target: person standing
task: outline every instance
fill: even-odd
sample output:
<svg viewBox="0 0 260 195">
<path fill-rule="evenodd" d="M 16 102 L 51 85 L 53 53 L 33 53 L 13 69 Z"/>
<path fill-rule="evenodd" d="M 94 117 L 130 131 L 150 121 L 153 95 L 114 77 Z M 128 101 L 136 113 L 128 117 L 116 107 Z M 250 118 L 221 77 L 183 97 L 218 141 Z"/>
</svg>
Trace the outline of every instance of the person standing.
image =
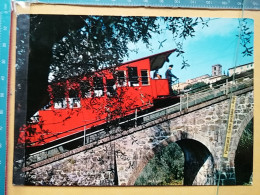
<svg viewBox="0 0 260 195">
<path fill-rule="evenodd" d="M 177 81 L 178 77 L 175 76 L 171 71 L 173 67 L 173 65 L 169 65 L 169 67 L 165 73 L 166 80 L 167 78 L 169 83 L 169 88 L 170 94 L 173 94 L 172 84 L 173 84 L 172 78 L 176 79 Z"/>
<path fill-rule="evenodd" d="M 154 74 L 153 75 L 153 79 L 161 79 L 161 75 L 159 74 L 158 70 L 155 70 Z"/>
</svg>

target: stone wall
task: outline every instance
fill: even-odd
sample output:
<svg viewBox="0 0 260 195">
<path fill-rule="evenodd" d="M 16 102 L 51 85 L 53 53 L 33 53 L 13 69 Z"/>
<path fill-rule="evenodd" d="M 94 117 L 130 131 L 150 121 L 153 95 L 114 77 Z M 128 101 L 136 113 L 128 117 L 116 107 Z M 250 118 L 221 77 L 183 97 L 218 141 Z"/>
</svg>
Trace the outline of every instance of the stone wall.
<svg viewBox="0 0 260 195">
<path fill-rule="evenodd" d="M 170 143 L 182 140 L 196 140 L 198 143 L 198 147 L 204 147 L 208 150 L 210 154 L 198 171 L 192 185 L 216 185 L 220 175 L 220 184 L 235 184 L 234 166 L 234 161 L 236 149 L 243 131 L 246 125 L 253 117 L 253 91 L 240 95 L 237 99 L 234 124 L 230 150 L 229 158 L 225 159 L 222 158 L 229 112 L 229 99 L 211 105 L 194 111 L 189 113 L 189 109 L 179 117 L 170 120 L 131 134 L 117 140 L 92 149 L 87 151 L 84 151 L 69 157 L 33 170 L 27 173 L 28 181 L 35 185 L 77 185 L 81 186 L 90 185 L 133 185 L 136 179 L 154 154 Z M 195 159 L 185 159 L 186 163 Z"/>
<path fill-rule="evenodd" d="M 56 185 L 61 186 L 66 185 L 71 186 L 75 185 L 79 186 L 100 185 L 114 185 L 115 177 L 114 158 L 113 147 L 112 143 L 102 146 L 101 146 L 89 151 L 85 151 L 67 158 L 33 170 L 31 172 L 27 172 L 28 182 L 34 185 Z"/>
</svg>

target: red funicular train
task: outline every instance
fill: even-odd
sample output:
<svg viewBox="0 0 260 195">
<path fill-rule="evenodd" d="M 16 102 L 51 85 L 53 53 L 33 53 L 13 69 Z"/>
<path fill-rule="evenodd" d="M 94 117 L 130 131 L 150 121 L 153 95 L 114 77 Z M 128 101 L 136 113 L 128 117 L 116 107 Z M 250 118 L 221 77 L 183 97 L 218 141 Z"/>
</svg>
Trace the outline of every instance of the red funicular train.
<svg viewBox="0 0 260 195">
<path fill-rule="evenodd" d="M 68 79 L 66 81 L 50 84 L 48 88 L 51 100 L 49 105 L 37 112 L 25 126 L 20 129 L 19 140 L 19 144 L 26 144 L 27 147 L 32 147 L 41 146 L 72 135 L 92 128 L 123 117 L 128 116 L 141 110 L 148 110 L 154 107 L 155 101 L 159 99 L 169 98 L 169 84 L 167 79 L 152 79 L 150 76 L 150 71 L 156 70 L 162 67 L 165 62 L 175 49 L 132 61 L 122 64 L 110 69 L 106 69 L 94 72 L 87 76 Z"/>
</svg>

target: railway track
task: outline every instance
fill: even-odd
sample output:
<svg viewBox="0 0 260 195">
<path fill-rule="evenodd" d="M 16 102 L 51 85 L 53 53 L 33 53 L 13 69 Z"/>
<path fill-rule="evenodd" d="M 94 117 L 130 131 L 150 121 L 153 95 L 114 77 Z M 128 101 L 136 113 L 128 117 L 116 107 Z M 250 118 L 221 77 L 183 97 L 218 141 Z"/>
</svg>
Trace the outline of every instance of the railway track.
<svg viewBox="0 0 260 195">
<path fill-rule="evenodd" d="M 168 116 L 175 114 L 176 117 L 186 112 L 187 110 L 205 102 L 215 102 L 212 100 L 221 101 L 230 97 L 230 95 L 244 92 L 249 90 L 253 90 L 253 71 L 241 75 L 234 81 L 229 78 L 222 81 L 219 81 L 210 88 L 202 88 L 195 93 L 190 91 L 180 96 L 180 102 L 145 114 L 137 115 L 132 115 L 125 118 L 124 121 L 116 121 L 99 126 L 89 130 L 83 128 L 81 132 L 58 141 L 46 146 L 37 148 L 33 150 L 27 149 L 24 164 L 24 171 L 27 171 L 43 165 L 66 157 L 85 150 L 101 145 L 130 134 L 134 132 L 139 131 L 154 125 L 153 121 L 163 118 L 162 120 L 169 120 Z"/>
</svg>

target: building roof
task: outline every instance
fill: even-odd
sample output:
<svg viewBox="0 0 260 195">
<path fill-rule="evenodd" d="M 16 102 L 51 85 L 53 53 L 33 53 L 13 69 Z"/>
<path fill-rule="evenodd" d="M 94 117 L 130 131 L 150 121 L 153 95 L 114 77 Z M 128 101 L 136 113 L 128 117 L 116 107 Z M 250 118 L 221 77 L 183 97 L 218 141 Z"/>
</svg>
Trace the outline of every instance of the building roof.
<svg viewBox="0 0 260 195">
<path fill-rule="evenodd" d="M 222 66 L 221 64 L 215 64 L 217 65 L 212 65 L 212 67 L 217 66 L 223 67 Z"/>
<path fill-rule="evenodd" d="M 208 74 L 204 74 L 206 75 L 202 75 L 191 79 L 189 79 L 186 81 L 193 80 L 201 79 L 205 78 L 209 78 L 211 76 Z"/>
<path fill-rule="evenodd" d="M 241 65 L 236 66 L 228 69 L 229 70 L 233 69 L 244 66 L 249 65 L 254 63 L 255 62 L 250 62 L 252 63 L 249 63 Z"/>
</svg>

